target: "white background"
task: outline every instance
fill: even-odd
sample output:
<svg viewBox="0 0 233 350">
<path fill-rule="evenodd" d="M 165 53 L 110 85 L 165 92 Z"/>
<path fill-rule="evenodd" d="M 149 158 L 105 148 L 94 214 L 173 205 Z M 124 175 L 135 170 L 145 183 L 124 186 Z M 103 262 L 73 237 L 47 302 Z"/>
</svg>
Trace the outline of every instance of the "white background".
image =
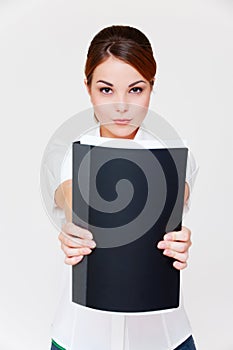
<svg viewBox="0 0 233 350">
<path fill-rule="evenodd" d="M 0 349 L 5 350 L 36 350 L 49 349 L 50 339 L 50 327 L 59 297 L 59 274 L 64 265 L 57 237 L 58 233 L 45 213 L 41 199 L 39 178 L 41 158 L 48 141 L 56 129 L 66 120 L 78 112 L 90 107 L 89 99 L 83 85 L 85 56 L 90 39 L 103 27 L 113 24 L 128 24 L 140 28 L 151 40 L 158 66 L 157 80 L 150 108 L 162 115 L 173 125 L 183 138 L 187 139 L 200 167 L 194 190 L 191 210 L 184 222 L 192 231 L 193 245 L 190 252 L 189 267 L 183 272 L 185 303 L 199 350 L 233 350 L 233 313 L 232 252 L 233 244 L 232 211 L 233 145 L 232 128 L 233 56 L 233 0 L 207 1 L 140 1 L 92 2 L 85 2 L 58 0 L 11 0 L 1 0 L 0 5 L 0 104 L 1 126 L 0 130 L 1 170 L 1 246 Z"/>
</svg>

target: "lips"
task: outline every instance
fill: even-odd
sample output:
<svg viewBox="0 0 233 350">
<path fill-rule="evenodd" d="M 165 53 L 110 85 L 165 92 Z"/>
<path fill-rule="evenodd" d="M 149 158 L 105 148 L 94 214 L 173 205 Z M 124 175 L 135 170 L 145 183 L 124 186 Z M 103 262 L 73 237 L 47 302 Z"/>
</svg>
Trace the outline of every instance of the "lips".
<svg viewBox="0 0 233 350">
<path fill-rule="evenodd" d="M 129 124 L 132 119 L 115 119 L 113 120 L 115 124 L 119 124 L 122 125 Z"/>
</svg>

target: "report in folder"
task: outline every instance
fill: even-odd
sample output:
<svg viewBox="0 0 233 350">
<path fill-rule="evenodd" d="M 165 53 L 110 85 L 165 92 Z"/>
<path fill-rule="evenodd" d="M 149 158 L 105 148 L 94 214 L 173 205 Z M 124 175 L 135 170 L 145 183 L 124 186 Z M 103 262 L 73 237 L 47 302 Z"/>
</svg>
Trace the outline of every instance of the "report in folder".
<svg viewBox="0 0 233 350">
<path fill-rule="evenodd" d="M 179 307 L 180 293 L 180 272 L 173 267 L 173 259 L 164 255 L 162 250 L 157 248 L 157 243 L 162 240 L 165 232 L 181 230 L 188 147 L 142 148 L 110 147 L 106 146 L 83 144 L 76 140 L 72 145 L 73 163 L 73 178 L 72 195 L 73 223 L 87 229 L 92 232 L 96 247 L 90 255 L 84 256 L 83 260 L 72 268 L 72 301 L 80 305 L 99 310 L 114 312 L 130 313 L 169 310 Z"/>
</svg>

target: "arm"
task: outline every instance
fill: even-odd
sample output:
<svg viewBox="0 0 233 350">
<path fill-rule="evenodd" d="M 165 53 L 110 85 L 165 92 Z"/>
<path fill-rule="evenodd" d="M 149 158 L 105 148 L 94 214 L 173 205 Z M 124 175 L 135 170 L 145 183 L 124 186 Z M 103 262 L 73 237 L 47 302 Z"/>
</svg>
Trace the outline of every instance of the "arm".
<svg viewBox="0 0 233 350">
<path fill-rule="evenodd" d="M 189 198 L 189 192 L 190 194 L 189 189 L 189 184 L 188 186 L 187 182 L 185 182 L 185 186 L 184 197 L 184 206 L 186 204 Z"/>
<path fill-rule="evenodd" d="M 64 210 L 67 222 L 71 222 L 72 220 L 72 179 L 64 181 L 62 184 L 61 183 L 55 192 L 54 200 L 58 207 L 59 207 Z"/>
<path fill-rule="evenodd" d="M 87 230 L 72 223 L 72 180 L 66 180 L 60 185 L 55 192 L 54 200 L 58 207 L 64 210 L 67 222 L 63 225 L 62 230 L 59 235 L 59 239 L 61 242 L 61 247 L 66 256 L 65 259 L 65 263 L 69 265 L 74 265 L 78 263 L 82 260 L 84 255 L 91 254 L 92 250 L 96 245 L 93 239 L 91 232 Z"/>
</svg>

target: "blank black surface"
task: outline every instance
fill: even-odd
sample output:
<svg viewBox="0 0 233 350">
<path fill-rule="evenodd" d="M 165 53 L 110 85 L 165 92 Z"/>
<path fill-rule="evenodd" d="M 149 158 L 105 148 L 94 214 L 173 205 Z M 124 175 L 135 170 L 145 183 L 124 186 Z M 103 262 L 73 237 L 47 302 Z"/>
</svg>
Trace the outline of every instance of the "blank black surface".
<svg viewBox="0 0 233 350">
<path fill-rule="evenodd" d="M 180 272 L 172 266 L 174 260 L 163 255 L 162 251 L 156 247 L 158 242 L 163 238 L 171 213 L 179 218 L 179 223 L 172 230 L 181 230 L 187 154 L 187 148 L 174 148 L 172 149 L 151 149 L 152 154 L 159 162 L 163 170 L 166 179 L 167 191 L 166 201 L 162 212 L 158 220 L 144 235 L 130 243 L 118 247 L 106 248 L 96 248 L 78 264 L 72 267 L 72 302 L 99 310 L 124 312 L 137 312 L 154 311 L 179 307 L 180 283 Z M 148 190 L 147 183 L 143 171 L 135 163 L 120 157 L 126 153 L 129 159 L 132 152 L 137 152 L 139 157 L 143 157 L 143 149 L 112 149 L 105 147 L 83 145 L 78 142 L 73 142 L 73 212 L 78 214 L 78 218 L 73 214 L 73 222 L 88 229 L 90 224 L 106 228 L 111 227 L 117 227 L 131 221 L 142 209 L 147 198 Z M 94 147 L 97 155 L 102 156 L 103 152 L 114 152 L 114 159 L 101 168 L 96 179 L 92 179 L 94 159 L 90 158 L 90 165 L 89 172 L 90 180 L 87 186 L 87 194 L 92 195 L 91 187 L 95 184 L 101 197 L 107 201 L 113 200 L 116 195 L 114 187 L 118 180 L 125 178 L 131 182 L 134 188 L 134 197 L 127 207 L 117 213 L 103 213 L 96 209 L 91 208 L 83 199 L 78 187 L 78 173 L 82 158 Z M 155 175 L 154 180 L 156 187 L 157 180 Z M 93 231 L 94 241 L 97 237 Z M 178 187 L 178 177 L 180 182 Z"/>
</svg>

